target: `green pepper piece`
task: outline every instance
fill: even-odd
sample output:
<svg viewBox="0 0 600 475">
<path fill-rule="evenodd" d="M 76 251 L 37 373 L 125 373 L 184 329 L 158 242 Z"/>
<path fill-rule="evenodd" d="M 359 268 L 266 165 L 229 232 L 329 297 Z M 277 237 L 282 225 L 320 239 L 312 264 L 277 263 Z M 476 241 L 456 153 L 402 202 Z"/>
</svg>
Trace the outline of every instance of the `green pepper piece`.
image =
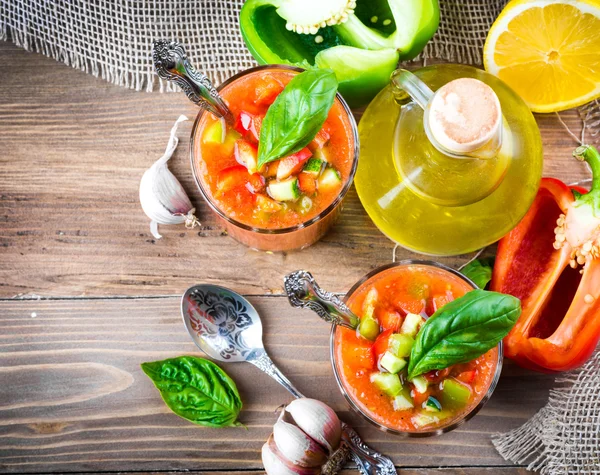
<svg viewBox="0 0 600 475">
<path fill-rule="evenodd" d="M 378 321 L 372 317 L 363 317 L 360 322 L 359 327 L 359 331 L 360 335 L 369 340 L 374 341 L 378 336 L 380 331 L 380 327 Z"/>
<path fill-rule="evenodd" d="M 442 403 L 446 406 L 461 408 L 467 405 L 471 396 L 471 390 L 465 385 L 453 379 L 445 379 L 442 384 Z"/>
<path fill-rule="evenodd" d="M 279 15 L 277 9 L 283 2 L 279 0 L 246 0 L 240 14 L 240 27 L 246 45 L 256 60 L 262 64 L 288 64 L 306 68 L 313 66 L 333 68 L 340 83 L 340 91 L 352 108 L 367 104 L 389 81 L 389 76 L 396 66 L 398 59 L 407 60 L 417 55 L 435 32 L 439 21 L 439 10 L 437 0 L 358 0 L 354 13 L 350 13 L 345 23 L 319 28 L 316 34 L 300 34 L 286 29 L 286 20 Z M 294 8 L 289 8 L 291 0 L 287 0 L 285 11 L 288 16 L 293 14 Z M 302 0 L 296 0 L 300 9 Z M 377 16 L 377 22 L 370 21 Z M 342 50 L 335 47 L 346 46 Z M 328 2 L 324 0 L 324 8 Z"/>
</svg>

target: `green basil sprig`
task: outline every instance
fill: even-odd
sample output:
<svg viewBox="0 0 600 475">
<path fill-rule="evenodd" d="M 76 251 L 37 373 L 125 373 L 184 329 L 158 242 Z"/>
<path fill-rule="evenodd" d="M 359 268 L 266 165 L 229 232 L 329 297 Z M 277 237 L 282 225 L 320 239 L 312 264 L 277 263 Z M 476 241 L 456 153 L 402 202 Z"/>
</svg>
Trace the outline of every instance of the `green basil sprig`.
<svg viewBox="0 0 600 475">
<path fill-rule="evenodd" d="M 481 356 L 499 343 L 513 327 L 521 313 L 521 304 L 518 298 L 509 295 L 477 289 L 445 305 L 432 315 L 420 329 L 411 352 L 408 373 L 409 380 L 429 371 L 443 369 L 455 364 L 467 362 Z"/>
<path fill-rule="evenodd" d="M 460 272 L 475 283 L 479 288 L 484 289 L 491 280 L 492 278 L 492 274 L 495 258 L 493 257 L 487 257 L 489 258 L 477 259 L 466 265 Z"/>
<path fill-rule="evenodd" d="M 322 127 L 333 104 L 336 95 L 338 84 L 335 74 L 331 70 L 321 69 L 312 69 L 296 75 L 285 87 L 268 109 L 261 127 L 258 152 L 258 167 L 285 156 L 293 154 L 304 148 L 311 142 Z"/>
<path fill-rule="evenodd" d="M 142 363 L 141 367 L 144 372 L 154 383 L 168 407 L 177 415 L 199 425 L 214 427 L 237 426 L 241 425 L 236 419 L 242 407 L 242 403 L 235 383 L 227 374 L 216 365 L 210 361 L 200 358 L 188 356 L 183 356 L 161 361 Z"/>
</svg>

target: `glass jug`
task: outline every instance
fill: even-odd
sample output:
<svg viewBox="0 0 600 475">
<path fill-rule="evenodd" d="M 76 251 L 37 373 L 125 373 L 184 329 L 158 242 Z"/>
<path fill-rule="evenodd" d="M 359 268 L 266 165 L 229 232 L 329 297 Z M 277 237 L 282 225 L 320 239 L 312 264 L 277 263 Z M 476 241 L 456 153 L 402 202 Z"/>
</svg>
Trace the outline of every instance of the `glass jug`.
<svg viewBox="0 0 600 475">
<path fill-rule="evenodd" d="M 355 183 L 362 204 L 378 228 L 391 239 L 408 249 L 428 255 L 457 255 L 477 250 L 498 240 L 515 226 L 525 214 L 535 197 L 541 177 L 543 157 L 541 138 L 535 119 L 522 99 L 499 79 L 474 67 L 447 64 L 427 67 L 413 73 L 398 69 L 392 76 L 391 84 L 376 97 L 366 110 L 359 124 L 361 152 Z"/>
</svg>

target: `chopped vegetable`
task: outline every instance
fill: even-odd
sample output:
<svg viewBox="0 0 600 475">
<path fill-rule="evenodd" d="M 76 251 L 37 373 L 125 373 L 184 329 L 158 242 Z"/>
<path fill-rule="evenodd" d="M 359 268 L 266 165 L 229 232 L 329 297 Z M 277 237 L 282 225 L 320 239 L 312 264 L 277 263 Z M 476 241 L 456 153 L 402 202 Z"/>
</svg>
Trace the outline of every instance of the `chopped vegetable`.
<svg viewBox="0 0 600 475">
<path fill-rule="evenodd" d="M 428 412 L 433 412 L 437 413 L 441 411 L 442 410 L 442 406 L 438 400 L 434 397 L 430 395 L 423 405 L 424 410 Z"/>
<path fill-rule="evenodd" d="M 313 140 L 309 143 L 308 147 L 312 150 L 316 150 L 321 149 L 329 142 L 330 138 L 330 134 L 323 129 L 321 129 L 315 136 Z"/>
<path fill-rule="evenodd" d="M 223 129 L 221 121 L 216 121 L 205 129 L 202 139 L 203 143 L 216 143 L 220 144 L 224 142 L 225 135 Z"/>
<path fill-rule="evenodd" d="M 387 373 L 381 372 L 377 372 L 372 374 L 370 378 L 372 383 L 376 385 L 379 389 L 389 396 L 394 397 L 399 394 L 400 394 L 403 388 L 400 380 L 397 374 Z"/>
<path fill-rule="evenodd" d="M 400 358 L 409 357 L 415 341 L 411 336 L 404 334 L 395 334 L 390 337 L 389 342 L 389 350 L 395 355 Z"/>
<path fill-rule="evenodd" d="M 409 336 L 413 337 L 417 335 L 419 329 L 424 322 L 425 324 L 425 320 L 422 316 L 412 313 L 408 313 L 401 327 L 400 332 Z"/>
<path fill-rule="evenodd" d="M 401 371 L 407 364 L 406 360 L 398 357 L 389 351 L 386 351 L 380 361 L 380 366 L 385 369 L 389 372 L 395 374 Z"/>
<path fill-rule="evenodd" d="M 248 172 L 252 174 L 257 172 L 257 148 L 253 145 L 243 140 L 237 140 L 234 147 L 234 155 L 237 162 L 242 165 L 246 167 Z"/>
<path fill-rule="evenodd" d="M 447 379 L 442 382 L 442 400 L 443 404 L 452 407 L 462 408 L 468 404 L 472 393 L 468 386 L 459 382 L 454 379 Z"/>
<path fill-rule="evenodd" d="M 306 147 L 298 152 L 280 159 L 277 171 L 277 179 L 282 180 L 292 175 L 298 174 L 312 155 L 312 152 Z"/>
<path fill-rule="evenodd" d="M 406 410 L 414 408 L 414 404 L 412 399 L 408 391 L 403 390 L 402 392 L 393 399 L 393 406 L 394 410 L 398 411 L 402 410 Z"/>
<path fill-rule="evenodd" d="M 426 392 L 429 385 L 429 381 L 424 377 L 423 376 L 419 376 L 412 379 L 411 382 L 414 386 L 416 391 L 420 393 L 424 393 Z"/>
<path fill-rule="evenodd" d="M 299 198 L 301 194 L 298 184 L 298 179 L 295 177 L 291 177 L 284 181 L 271 181 L 267 188 L 268 193 L 271 197 L 277 201 L 293 201 Z"/>
<path fill-rule="evenodd" d="M 380 332 L 380 327 L 378 321 L 372 317 L 368 316 L 362 318 L 358 327 L 360 335 L 367 339 L 372 341 L 376 339 Z"/>
<path fill-rule="evenodd" d="M 328 190 L 338 188 L 341 186 L 342 180 L 341 176 L 339 172 L 333 168 L 326 168 L 321 175 L 318 180 L 318 188 L 321 190 Z"/>
<path fill-rule="evenodd" d="M 303 172 L 298 175 L 298 179 L 300 190 L 304 193 L 309 196 L 313 195 L 317 190 L 317 186 L 316 179 L 310 174 Z"/>
<path fill-rule="evenodd" d="M 303 168 L 303 172 L 311 175 L 314 177 L 318 177 L 323 169 L 325 162 L 317 158 L 310 158 L 306 163 Z"/>
<path fill-rule="evenodd" d="M 282 205 L 276 201 L 262 194 L 258 194 L 256 198 L 257 199 L 256 203 L 258 208 L 262 211 L 268 213 L 273 213 L 282 210 Z"/>
</svg>

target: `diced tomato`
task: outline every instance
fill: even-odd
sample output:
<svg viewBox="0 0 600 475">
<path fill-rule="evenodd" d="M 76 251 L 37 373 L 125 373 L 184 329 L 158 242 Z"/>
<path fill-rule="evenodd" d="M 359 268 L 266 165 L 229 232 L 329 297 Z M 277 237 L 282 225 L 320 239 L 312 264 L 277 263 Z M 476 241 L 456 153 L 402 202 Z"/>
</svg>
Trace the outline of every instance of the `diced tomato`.
<svg viewBox="0 0 600 475">
<path fill-rule="evenodd" d="M 419 393 L 415 388 L 411 393 L 415 406 L 421 406 L 423 402 L 427 400 L 431 393 L 432 392 L 428 389 L 423 393 Z"/>
<path fill-rule="evenodd" d="M 381 355 L 387 351 L 389 344 L 389 339 L 393 332 L 392 330 L 386 330 L 378 335 L 373 345 L 373 352 L 376 359 L 379 359 L 380 355 Z"/>
<path fill-rule="evenodd" d="M 257 169 L 257 156 L 258 152 L 256 147 L 248 142 L 244 140 L 236 140 L 234 147 L 234 155 L 236 160 L 240 165 L 244 165 L 249 173 L 256 173 Z"/>
<path fill-rule="evenodd" d="M 277 171 L 277 179 L 280 180 L 284 179 L 292 175 L 297 174 L 312 155 L 312 153 L 307 147 L 294 154 L 288 156 L 281 159 Z"/>
<path fill-rule="evenodd" d="M 363 369 L 375 369 L 376 363 L 372 347 L 369 343 L 365 345 L 357 345 L 347 350 L 344 356 L 344 360 L 351 368 L 356 370 Z"/>
<path fill-rule="evenodd" d="M 330 139 L 330 134 L 322 128 L 316 135 L 314 139 L 309 143 L 309 148 L 312 150 L 320 149 L 324 147 Z"/>
<path fill-rule="evenodd" d="M 401 314 L 390 309 L 382 309 L 381 311 L 377 310 L 376 313 L 377 318 L 380 323 L 381 327 L 385 330 L 390 330 L 394 332 L 397 332 L 402 324 L 403 318 Z"/>
<path fill-rule="evenodd" d="M 477 374 L 477 370 L 473 369 L 475 370 L 464 371 L 457 375 L 456 378 L 457 379 L 465 383 L 470 384 L 475 380 Z"/>
<path fill-rule="evenodd" d="M 264 177 L 257 173 L 248 176 L 248 182 L 246 183 L 246 187 L 250 192 L 254 193 L 258 193 L 265 189 L 266 182 Z"/>
<path fill-rule="evenodd" d="M 441 382 L 444 379 L 450 374 L 451 368 L 444 368 L 446 369 L 438 370 L 433 370 L 428 372 L 423 375 L 428 381 L 435 383 Z"/>
<path fill-rule="evenodd" d="M 311 195 L 315 193 L 317 185 L 316 184 L 316 180 L 314 176 L 310 174 L 302 172 L 298 176 L 298 180 L 300 189 L 303 193 L 307 195 Z"/>
<path fill-rule="evenodd" d="M 264 212 L 271 213 L 279 211 L 283 207 L 279 203 L 272 199 L 264 195 L 260 194 L 256 196 L 256 203 L 259 209 Z"/>
<path fill-rule="evenodd" d="M 232 190 L 238 187 L 244 186 L 248 183 L 249 179 L 248 171 L 245 166 L 239 165 L 237 166 L 230 167 L 220 171 L 217 178 L 217 191 L 222 194 Z"/>
<path fill-rule="evenodd" d="M 258 80 L 255 89 L 256 98 L 254 102 L 257 104 L 266 105 L 270 105 L 284 88 L 284 85 L 280 81 L 273 77 L 268 75 L 265 75 Z"/>
<path fill-rule="evenodd" d="M 442 307 L 454 299 L 451 295 L 435 295 L 432 300 L 432 311 L 429 313 L 430 315 L 434 313 Z"/>
<path fill-rule="evenodd" d="M 401 310 L 407 314 L 410 313 L 420 314 L 426 307 L 426 303 L 425 300 L 403 299 L 397 301 L 396 304 Z"/>
</svg>

